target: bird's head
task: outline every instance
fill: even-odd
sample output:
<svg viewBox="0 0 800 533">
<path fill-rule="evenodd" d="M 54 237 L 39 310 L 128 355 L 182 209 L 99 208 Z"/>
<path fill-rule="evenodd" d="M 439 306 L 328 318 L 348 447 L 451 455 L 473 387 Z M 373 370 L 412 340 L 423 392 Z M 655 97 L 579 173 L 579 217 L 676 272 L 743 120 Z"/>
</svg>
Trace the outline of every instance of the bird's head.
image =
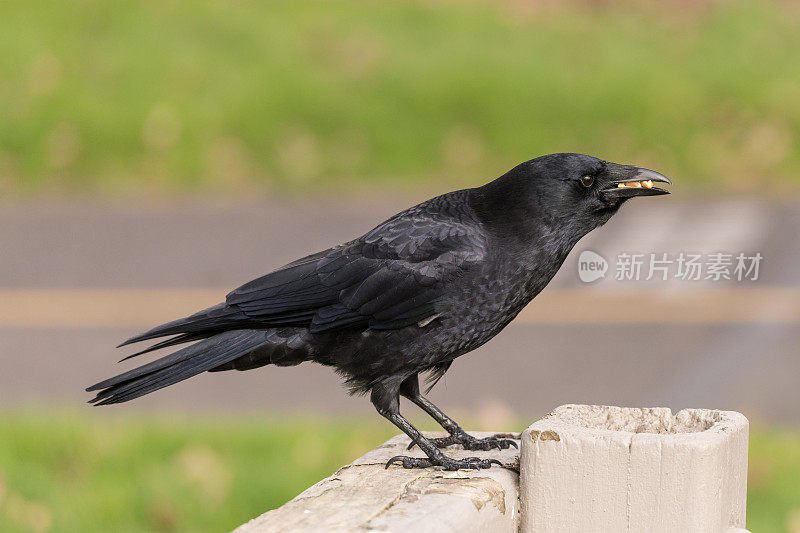
<svg viewBox="0 0 800 533">
<path fill-rule="evenodd" d="M 585 222 L 588 231 L 604 223 L 619 209 L 622 204 L 633 197 L 669 194 L 661 185 L 672 183 L 669 179 L 657 172 L 645 168 L 608 162 L 588 155 L 568 153 L 559 153 L 543 156 L 526 162 L 516 168 L 535 196 L 529 200 L 536 204 L 542 215 L 559 220 L 577 218 Z"/>
<path fill-rule="evenodd" d="M 476 190 L 484 206 L 492 205 L 496 221 L 504 226 L 504 230 L 514 232 L 527 229 L 539 233 L 543 228 L 551 235 L 555 232 L 560 234 L 569 248 L 589 231 L 607 222 L 626 200 L 639 196 L 651 196 L 669 194 L 661 185 L 672 183 L 669 179 L 657 172 L 645 168 L 608 162 L 592 156 L 570 153 L 557 153 L 539 157 L 521 164 L 496 180 Z"/>
</svg>

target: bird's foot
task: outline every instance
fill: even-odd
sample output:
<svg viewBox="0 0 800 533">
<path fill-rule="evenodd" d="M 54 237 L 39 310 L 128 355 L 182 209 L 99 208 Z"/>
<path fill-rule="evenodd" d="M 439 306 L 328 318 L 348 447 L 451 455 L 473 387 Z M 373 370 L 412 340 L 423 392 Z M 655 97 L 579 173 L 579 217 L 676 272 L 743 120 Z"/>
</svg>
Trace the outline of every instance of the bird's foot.
<svg viewBox="0 0 800 533">
<path fill-rule="evenodd" d="M 501 462 L 495 459 L 483 459 L 476 457 L 470 457 L 462 459 L 454 459 L 443 455 L 437 459 L 402 456 L 397 456 L 393 457 L 386 463 L 385 468 L 387 468 L 394 463 L 400 463 L 404 469 L 421 468 L 425 468 L 433 466 L 440 466 L 445 470 L 452 471 L 464 469 L 465 470 L 474 470 L 490 468 L 492 464 L 503 466 Z"/>
<path fill-rule="evenodd" d="M 437 448 L 443 448 L 455 444 L 461 444 L 465 450 L 478 451 L 486 451 L 494 449 L 503 450 L 511 447 L 518 448 L 517 443 L 513 440 L 501 437 L 506 436 L 500 434 L 479 439 L 468 434 L 469 433 L 463 432 L 448 435 L 448 437 L 429 439 Z M 414 447 L 416 443 L 412 440 L 407 449 L 410 449 Z"/>
</svg>

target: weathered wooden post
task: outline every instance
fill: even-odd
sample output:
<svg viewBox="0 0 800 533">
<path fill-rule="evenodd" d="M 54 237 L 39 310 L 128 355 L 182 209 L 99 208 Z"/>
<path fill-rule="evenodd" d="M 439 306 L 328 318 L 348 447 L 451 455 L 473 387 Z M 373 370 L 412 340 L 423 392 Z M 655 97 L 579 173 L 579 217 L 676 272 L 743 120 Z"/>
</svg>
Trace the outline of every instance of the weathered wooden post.
<svg viewBox="0 0 800 533">
<path fill-rule="evenodd" d="M 565 404 L 531 426 L 523 434 L 521 454 L 521 531 L 534 533 L 578 531 L 718 532 L 745 527 L 748 423 L 744 416 L 736 412 L 686 408 L 675 415 L 665 408 L 640 409 Z"/>
<path fill-rule="evenodd" d="M 407 452 L 408 437 L 398 435 L 300 494 L 283 506 L 266 513 L 235 530 L 240 533 L 352 531 L 435 532 L 572 532 L 581 533 L 621 531 L 731 533 L 745 527 L 748 421 L 736 412 L 696 409 L 686 409 L 674 415 L 666 408 L 640 409 L 565 404 L 529 427 L 521 436 L 521 453 L 513 449 L 479 452 L 450 448 L 447 453 L 457 458 L 472 456 L 499 458 L 509 468 L 448 472 L 437 469 L 406 470 L 398 466 L 383 469 L 387 459 L 400 454 L 422 455 L 418 449 Z"/>
</svg>

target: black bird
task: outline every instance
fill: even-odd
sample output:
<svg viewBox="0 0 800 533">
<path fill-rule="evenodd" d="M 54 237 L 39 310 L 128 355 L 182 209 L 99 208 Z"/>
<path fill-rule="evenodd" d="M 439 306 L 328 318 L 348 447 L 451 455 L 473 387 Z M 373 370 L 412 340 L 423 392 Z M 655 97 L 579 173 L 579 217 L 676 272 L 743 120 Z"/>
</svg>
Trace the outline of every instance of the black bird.
<svg viewBox="0 0 800 533">
<path fill-rule="evenodd" d="M 647 169 L 608 162 L 586 155 L 562 153 L 544 156 L 525 162 L 485 186 L 446 193 L 399 213 L 359 238 L 298 260 L 242 286 L 227 295 L 225 302 L 134 337 L 119 345 L 172 336 L 132 356 L 188 342 L 199 341 L 162 358 L 89 387 L 86 391 L 99 391 L 91 403 L 103 405 L 128 401 L 206 371 L 247 370 L 270 364 L 289 367 L 309 360 L 337 369 L 353 393 L 369 393 L 378 412 L 407 434 L 428 458 L 394 457 L 386 466 L 398 461 L 405 468 L 440 466 L 448 470 L 490 467 L 497 460 L 472 458 L 454 461 L 438 448 L 457 443 L 470 450 L 502 449 L 515 444 L 506 438 L 473 438 L 420 393 L 418 375 L 428 371 L 432 388 L 457 358 L 479 347 L 497 334 L 548 284 L 578 240 L 608 220 L 629 197 L 668 194 L 652 184 L 671 183 L 665 176 Z M 399 413 L 399 396 L 405 396 L 435 419 L 450 435 L 441 439 L 427 439 Z"/>
</svg>

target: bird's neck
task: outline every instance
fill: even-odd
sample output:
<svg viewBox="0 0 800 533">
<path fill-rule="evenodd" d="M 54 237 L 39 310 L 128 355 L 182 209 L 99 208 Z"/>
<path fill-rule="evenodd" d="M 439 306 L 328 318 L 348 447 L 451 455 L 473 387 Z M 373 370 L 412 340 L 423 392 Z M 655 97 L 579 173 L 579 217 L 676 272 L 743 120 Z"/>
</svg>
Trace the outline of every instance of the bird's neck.
<svg viewBox="0 0 800 533">
<path fill-rule="evenodd" d="M 470 204 L 498 247 L 524 268 L 542 275 L 554 275 L 578 240 L 585 235 L 580 221 L 566 214 L 562 217 L 554 216 L 540 204 L 539 199 L 529 185 L 515 175 L 507 174 L 482 187 L 470 189 Z"/>
<path fill-rule="evenodd" d="M 580 221 L 571 216 L 554 217 L 540 205 L 539 200 L 529 186 L 514 176 L 506 175 L 482 187 L 471 190 L 470 204 L 490 235 L 495 253 L 504 258 L 512 277 L 519 280 L 518 276 L 526 280 L 519 295 L 523 306 L 540 292 L 553 278 L 578 240 L 586 234 Z"/>
</svg>

